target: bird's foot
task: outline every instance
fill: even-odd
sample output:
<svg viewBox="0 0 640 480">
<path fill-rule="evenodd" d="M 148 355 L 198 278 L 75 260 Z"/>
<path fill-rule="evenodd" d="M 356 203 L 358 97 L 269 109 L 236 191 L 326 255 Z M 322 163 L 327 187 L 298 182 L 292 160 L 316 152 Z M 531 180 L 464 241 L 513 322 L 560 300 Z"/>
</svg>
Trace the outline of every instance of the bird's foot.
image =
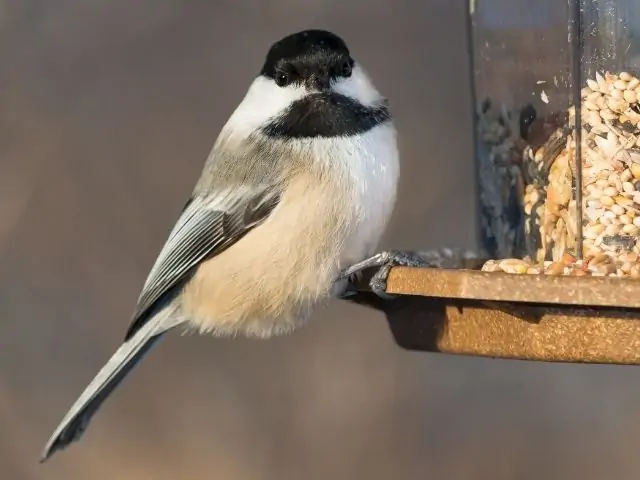
<svg viewBox="0 0 640 480">
<path fill-rule="evenodd" d="M 347 278 L 349 283 L 360 282 L 363 271 L 370 268 L 378 267 L 378 269 L 369 282 L 370 289 L 379 297 L 387 299 L 394 298 L 394 296 L 386 293 L 388 276 L 391 269 L 396 266 L 417 267 L 424 267 L 430 264 L 416 253 L 394 250 L 390 250 L 381 252 L 363 261 L 354 264 L 343 272 L 343 278 Z"/>
</svg>

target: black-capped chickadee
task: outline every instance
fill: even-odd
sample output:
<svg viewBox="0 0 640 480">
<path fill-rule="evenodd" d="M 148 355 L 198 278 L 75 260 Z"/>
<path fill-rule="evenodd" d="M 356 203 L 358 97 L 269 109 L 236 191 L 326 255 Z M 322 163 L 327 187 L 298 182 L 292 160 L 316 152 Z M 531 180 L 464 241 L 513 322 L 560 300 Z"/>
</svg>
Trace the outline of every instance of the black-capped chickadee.
<svg viewBox="0 0 640 480">
<path fill-rule="evenodd" d="M 361 66 L 355 62 L 342 38 L 323 30 L 308 30 L 289 35 L 271 46 L 259 75 L 223 128 L 205 164 L 200 179 L 145 282 L 124 342 L 76 401 L 53 434 L 42 453 L 42 461 L 81 437 L 95 411 L 130 371 L 166 332 L 180 325 L 219 335 L 241 335 L 264 338 L 291 331 L 309 317 L 314 306 L 331 296 L 345 296 L 350 281 L 366 267 L 382 267 L 370 283 L 374 291 L 382 296 L 389 266 L 418 264 L 420 260 L 395 252 L 385 252 L 372 256 L 394 208 L 399 170 L 396 134 L 386 100 L 380 95 Z"/>
</svg>

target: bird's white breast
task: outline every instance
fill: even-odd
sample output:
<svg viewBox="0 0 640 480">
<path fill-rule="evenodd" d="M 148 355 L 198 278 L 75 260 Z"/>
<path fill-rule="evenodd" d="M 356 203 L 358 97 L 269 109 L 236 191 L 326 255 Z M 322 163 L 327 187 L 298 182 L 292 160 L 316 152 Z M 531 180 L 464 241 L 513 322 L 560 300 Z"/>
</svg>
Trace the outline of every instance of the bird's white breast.
<svg viewBox="0 0 640 480">
<path fill-rule="evenodd" d="M 352 217 L 344 243 L 340 260 L 342 266 L 350 265 L 373 254 L 387 225 L 395 204 L 399 171 L 399 158 L 395 127 L 389 122 L 378 126 L 363 134 L 347 138 L 331 139 L 324 139 L 319 142 L 319 148 L 327 149 L 318 156 L 332 162 L 334 168 L 341 171 L 349 191 L 344 208 Z"/>
</svg>

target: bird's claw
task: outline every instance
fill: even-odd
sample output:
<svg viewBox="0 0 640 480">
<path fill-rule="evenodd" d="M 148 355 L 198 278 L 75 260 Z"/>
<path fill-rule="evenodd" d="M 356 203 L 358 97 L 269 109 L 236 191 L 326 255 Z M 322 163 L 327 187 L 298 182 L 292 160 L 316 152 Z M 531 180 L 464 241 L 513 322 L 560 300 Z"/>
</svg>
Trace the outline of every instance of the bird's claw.
<svg viewBox="0 0 640 480">
<path fill-rule="evenodd" d="M 388 277 L 392 268 L 397 266 L 410 267 L 424 267 L 429 264 L 418 255 L 410 252 L 391 250 L 393 251 L 381 252 L 384 257 L 384 262 L 370 280 L 369 285 L 372 291 L 381 298 L 390 299 L 396 296 L 386 293 Z"/>
<path fill-rule="evenodd" d="M 415 253 L 395 250 L 391 250 L 381 252 L 376 255 L 354 265 L 345 271 L 344 275 L 348 280 L 352 284 L 361 280 L 362 274 L 365 269 L 378 267 L 378 269 L 369 282 L 369 286 L 374 293 L 379 297 L 386 299 L 394 298 L 395 296 L 386 293 L 388 276 L 391 269 L 396 266 L 419 267 L 428 266 L 428 262 Z"/>
</svg>

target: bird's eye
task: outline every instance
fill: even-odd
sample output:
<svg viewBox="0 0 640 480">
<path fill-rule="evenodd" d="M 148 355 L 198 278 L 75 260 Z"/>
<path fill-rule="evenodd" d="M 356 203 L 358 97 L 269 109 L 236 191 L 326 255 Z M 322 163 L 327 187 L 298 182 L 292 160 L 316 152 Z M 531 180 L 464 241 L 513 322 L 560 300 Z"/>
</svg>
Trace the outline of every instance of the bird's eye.
<svg viewBox="0 0 640 480">
<path fill-rule="evenodd" d="M 276 75 L 275 80 L 277 85 L 281 87 L 282 87 L 286 86 L 289 82 L 289 77 L 286 73 L 282 72 L 278 72 Z"/>
<path fill-rule="evenodd" d="M 344 77 L 350 77 L 352 73 L 352 64 L 349 60 L 342 65 L 341 70 L 341 75 Z"/>
</svg>

